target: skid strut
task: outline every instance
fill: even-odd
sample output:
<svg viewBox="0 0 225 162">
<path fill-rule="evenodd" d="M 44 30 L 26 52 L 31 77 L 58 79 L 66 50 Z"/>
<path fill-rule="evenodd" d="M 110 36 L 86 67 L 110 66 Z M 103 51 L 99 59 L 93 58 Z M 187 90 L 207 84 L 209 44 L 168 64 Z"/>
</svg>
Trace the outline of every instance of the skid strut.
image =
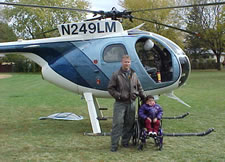
<svg viewBox="0 0 225 162">
<path fill-rule="evenodd" d="M 99 113 L 96 109 L 97 106 L 98 108 L 98 105 L 95 99 L 95 97 L 94 99 L 92 93 L 85 93 L 83 94 L 85 99 L 87 103 L 88 109 L 89 114 L 92 127 L 93 132 L 94 134 L 97 133 L 101 133 L 101 129 L 100 126 L 98 118 L 97 120 L 98 114 Z"/>
</svg>

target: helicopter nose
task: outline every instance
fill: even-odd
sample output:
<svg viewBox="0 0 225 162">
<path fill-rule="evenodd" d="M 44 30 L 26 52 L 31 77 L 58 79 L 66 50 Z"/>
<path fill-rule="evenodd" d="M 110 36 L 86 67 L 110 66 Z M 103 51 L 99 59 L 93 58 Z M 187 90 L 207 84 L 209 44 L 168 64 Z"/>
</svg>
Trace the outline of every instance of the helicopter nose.
<svg viewBox="0 0 225 162">
<path fill-rule="evenodd" d="M 189 60 L 187 56 L 181 56 L 183 57 L 179 57 L 179 59 L 181 66 L 182 74 L 181 72 L 181 77 L 179 83 L 179 87 L 183 85 L 187 80 L 189 76 L 191 69 L 190 61 Z"/>
</svg>

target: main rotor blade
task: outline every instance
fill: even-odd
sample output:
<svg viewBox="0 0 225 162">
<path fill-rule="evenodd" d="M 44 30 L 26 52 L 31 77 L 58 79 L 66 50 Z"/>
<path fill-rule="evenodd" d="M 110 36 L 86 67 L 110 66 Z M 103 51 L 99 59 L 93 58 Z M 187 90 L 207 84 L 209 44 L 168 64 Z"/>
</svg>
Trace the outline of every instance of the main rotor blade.
<svg viewBox="0 0 225 162">
<path fill-rule="evenodd" d="M 102 19 L 102 16 L 98 16 L 100 17 L 96 17 L 83 20 L 83 21 L 87 21 L 100 20 Z"/>
<path fill-rule="evenodd" d="M 44 34 L 52 32 L 57 30 L 59 28 L 54 28 L 52 29 L 38 34 L 38 36 Z"/>
<path fill-rule="evenodd" d="M 156 22 L 158 21 L 150 20 L 141 18 L 133 17 L 132 15 L 132 19 L 135 19 L 145 21 L 159 25 L 174 29 L 184 32 L 195 35 L 196 35 L 198 34 L 191 31 L 182 29 L 169 25 L 167 25 L 162 23 Z"/>
<path fill-rule="evenodd" d="M 19 6 L 26 7 L 41 8 L 57 9 L 61 9 L 75 11 L 83 12 L 87 12 L 95 14 L 99 12 L 100 11 L 96 11 L 81 9 L 71 8 L 63 7 L 47 6 L 40 5 L 24 4 L 14 3 L 0 2 L 0 4 L 4 5 Z"/>
<path fill-rule="evenodd" d="M 223 5 L 225 4 L 225 0 L 224 2 L 207 3 L 203 4 L 196 4 L 190 5 L 176 6 L 166 7 L 158 8 L 146 9 L 134 10 L 129 11 L 131 12 L 140 12 L 151 11 L 160 10 L 169 9 L 184 8 L 194 7 L 205 6 L 219 5 Z"/>
</svg>

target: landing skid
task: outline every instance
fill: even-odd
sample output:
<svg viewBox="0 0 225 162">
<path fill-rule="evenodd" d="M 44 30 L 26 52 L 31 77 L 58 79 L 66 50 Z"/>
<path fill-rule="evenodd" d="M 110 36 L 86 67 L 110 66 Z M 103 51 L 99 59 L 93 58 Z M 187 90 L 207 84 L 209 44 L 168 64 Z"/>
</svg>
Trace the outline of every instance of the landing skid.
<svg viewBox="0 0 225 162">
<path fill-rule="evenodd" d="M 214 128 L 211 128 L 207 130 L 207 131 L 199 133 L 163 133 L 163 136 L 177 137 L 182 136 L 205 136 L 209 134 L 214 131 Z"/>
<path fill-rule="evenodd" d="M 84 133 L 84 135 L 93 136 L 109 136 L 112 134 L 109 132 L 101 132 L 101 128 L 100 125 L 99 120 L 107 120 L 107 118 L 103 117 L 103 115 L 101 111 L 101 109 L 97 100 L 92 94 L 88 92 L 83 94 L 85 99 L 87 103 L 88 109 L 89 114 L 92 127 L 93 132 L 91 133 Z M 214 131 L 214 128 L 211 128 L 207 130 L 207 131 L 199 133 L 163 133 L 163 136 L 170 136 L 174 137 L 181 136 L 204 136 L 209 134 Z M 189 113 L 185 113 L 185 114 L 179 116 L 167 117 L 163 117 L 163 119 L 181 119 L 189 115 Z"/>
<path fill-rule="evenodd" d="M 165 136 L 175 137 L 184 136 L 205 136 L 209 134 L 214 131 L 214 128 L 209 128 L 207 131 L 198 133 L 164 133 L 164 132 L 162 133 L 164 137 Z M 189 115 L 190 113 L 188 112 L 184 114 L 179 116 L 167 117 L 162 117 L 162 119 L 182 119 Z"/>
<path fill-rule="evenodd" d="M 189 115 L 191 113 L 188 112 L 184 114 L 179 116 L 167 117 L 162 117 L 162 119 L 181 119 Z"/>
</svg>

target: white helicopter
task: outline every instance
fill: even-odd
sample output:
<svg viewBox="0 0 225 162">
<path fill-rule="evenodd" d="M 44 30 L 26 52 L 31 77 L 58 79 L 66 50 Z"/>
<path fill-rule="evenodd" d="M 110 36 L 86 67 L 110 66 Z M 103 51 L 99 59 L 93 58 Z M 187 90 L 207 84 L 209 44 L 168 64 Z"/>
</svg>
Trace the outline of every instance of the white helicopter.
<svg viewBox="0 0 225 162">
<path fill-rule="evenodd" d="M 183 85 L 187 80 L 191 70 L 190 63 L 188 58 L 180 47 L 170 40 L 164 37 L 154 33 L 140 30 L 141 25 L 129 30 L 124 30 L 118 19 L 123 18 L 136 19 L 151 22 L 153 21 L 134 17 L 131 15 L 132 11 L 126 11 L 120 12 L 113 8 L 110 12 L 85 10 L 70 8 L 43 6 L 1 2 L 0 5 L 7 5 L 44 8 L 65 9 L 92 13 L 100 16 L 83 22 L 63 24 L 58 25 L 58 30 L 61 36 L 52 38 L 32 40 L 19 40 L 15 42 L 0 43 L 0 53 L 9 54 L 20 54 L 32 60 L 41 66 L 41 70 L 43 79 L 72 92 L 83 95 L 87 103 L 91 123 L 94 134 L 101 133 L 101 128 L 98 119 L 104 118 L 97 100 L 97 98 L 102 98 L 111 97 L 107 90 L 107 86 L 113 72 L 119 69 L 121 65 L 120 61 L 123 55 L 130 55 L 132 62 L 132 67 L 136 72 L 145 92 L 146 96 L 150 94 L 156 96 L 164 94 L 188 106 L 190 106 L 173 94 L 173 91 Z M 225 4 L 225 2 L 220 3 L 215 3 L 195 5 L 168 7 L 167 8 L 182 8 L 186 7 L 216 5 Z M 152 22 L 162 25 L 190 33 L 195 34 L 195 33 L 160 23 Z M 111 18 L 113 20 L 101 20 L 101 19 Z"/>
</svg>

